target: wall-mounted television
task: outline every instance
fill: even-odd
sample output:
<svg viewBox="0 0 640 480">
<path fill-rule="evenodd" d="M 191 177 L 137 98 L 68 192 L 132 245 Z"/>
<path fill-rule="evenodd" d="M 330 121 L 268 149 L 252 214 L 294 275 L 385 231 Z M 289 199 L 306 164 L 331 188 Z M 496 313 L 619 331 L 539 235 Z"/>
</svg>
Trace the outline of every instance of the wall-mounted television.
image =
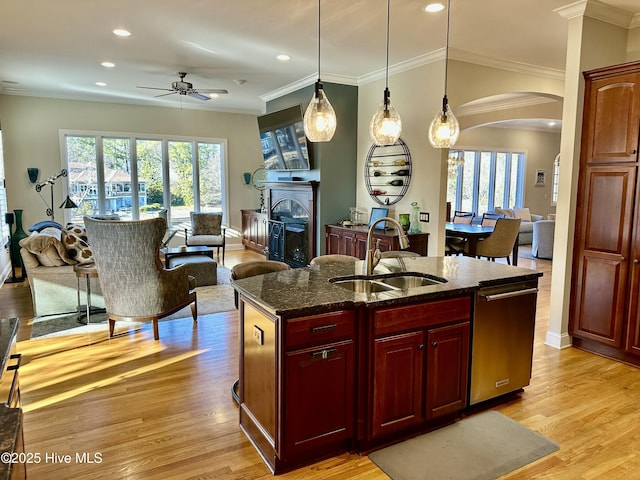
<svg viewBox="0 0 640 480">
<path fill-rule="evenodd" d="M 293 107 L 257 117 L 265 169 L 282 171 L 291 170 L 310 170 L 310 160 L 306 137 L 304 132 L 302 106 L 298 105 Z"/>
</svg>

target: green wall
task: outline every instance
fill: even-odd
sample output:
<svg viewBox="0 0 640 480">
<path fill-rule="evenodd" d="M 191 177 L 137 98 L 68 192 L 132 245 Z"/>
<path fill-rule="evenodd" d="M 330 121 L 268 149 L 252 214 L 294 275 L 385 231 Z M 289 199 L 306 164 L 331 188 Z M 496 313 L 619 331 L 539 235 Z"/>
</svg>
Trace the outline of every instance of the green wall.
<svg viewBox="0 0 640 480">
<path fill-rule="evenodd" d="M 322 143 L 309 143 L 309 149 L 312 161 L 312 169 L 308 171 L 284 172 L 268 172 L 268 180 L 280 180 L 284 177 L 297 176 L 307 181 L 314 180 L 319 182 L 318 201 L 318 235 L 316 240 L 319 254 L 325 253 L 325 244 L 324 225 L 335 223 L 349 216 L 349 208 L 356 205 L 357 159 L 358 87 L 323 82 L 325 92 L 336 113 L 337 119 L 336 133 L 330 142 Z M 268 102 L 266 111 L 269 113 L 299 104 L 306 108 L 313 94 L 315 86 L 311 85 Z"/>
</svg>

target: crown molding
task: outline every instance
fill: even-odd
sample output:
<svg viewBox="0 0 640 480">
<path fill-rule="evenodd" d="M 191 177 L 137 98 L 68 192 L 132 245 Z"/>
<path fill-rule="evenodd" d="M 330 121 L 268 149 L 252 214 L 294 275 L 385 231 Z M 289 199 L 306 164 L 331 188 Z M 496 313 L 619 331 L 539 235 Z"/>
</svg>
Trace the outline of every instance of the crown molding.
<svg viewBox="0 0 640 480">
<path fill-rule="evenodd" d="M 503 100 L 492 102 L 488 102 L 477 105 L 471 105 L 467 106 L 463 105 L 456 107 L 456 113 L 459 117 L 498 111 L 501 110 L 507 110 L 532 106 L 561 101 L 563 99 L 555 99 L 551 97 L 537 95 L 533 96 L 526 96 L 524 95 L 520 98 L 512 98 L 508 100 Z"/>
<path fill-rule="evenodd" d="M 634 28 L 640 25 L 640 13 L 635 14 L 619 8 L 605 4 L 597 0 L 580 0 L 578 1 L 553 10 L 565 19 L 572 19 L 582 16 L 586 16 L 627 29 Z"/>
<path fill-rule="evenodd" d="M 265 102 L 279 98 L 283 96 L 297 91 L 310 85 L 314 85 L 318 78 L 318 74 L 317 72 L 294 82 L 293 82 L 278 89 L 259 96 L 260 100 Z M 323 72 L 321 80 L 323 82 L 357 86 L 358 82 L 356 78 L 350 76 L 338 75 Z"/>
</svg>

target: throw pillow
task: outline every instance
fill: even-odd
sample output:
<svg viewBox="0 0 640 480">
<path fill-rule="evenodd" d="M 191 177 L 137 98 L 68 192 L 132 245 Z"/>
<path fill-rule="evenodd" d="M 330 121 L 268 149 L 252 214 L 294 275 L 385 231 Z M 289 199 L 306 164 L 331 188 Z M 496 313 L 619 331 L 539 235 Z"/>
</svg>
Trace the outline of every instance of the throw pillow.
<svg viewBox="0 0 640 480">
<path fill-rule="evenodd" d="M 192 235 L 220 235 L 221 233 L 222 214 L 198 213 L 191 212 L 193 232 L 192 230 Z"/>
<path fill-rule="evenodd" d="M 66 250 L 68 256 L 79 263 L 89 263 L 94 262 L 91 249 L 86 241 L 72 231 L 64 230 L 62 233 L 62 242 Z M 85 236 L 86 238 L 86 231 Z"/>
<path fill-rule="evenodd" d="M 58 230 L 54 228 L 43 230 L 41 233 L 35 232 L 30 236 L 23 239 L 19 242 L 20 246 L 36 256 L 40 265 L 49 267 L 62 266 L 68 264 L 75 264 L 76 262 L 68 256 L 66 250 L 58 237 L 50 232 L 46 232 L 45 230 Z"/>
<path fill-rule="evenodd" d="M 523 222 L 531 222 L 532 220 L 529 208 L 515 208 L 515 214 L 516 218 L 520 218 Z"/>
<path fill-rule="evenodd" d="M 81 225 L 71 224 L 73 223 L 68 223 L 65 227 L 65 231 L 68 232 L 72 233 L 88 244 L 88 239 L 85 227 Z"/>
</svg>

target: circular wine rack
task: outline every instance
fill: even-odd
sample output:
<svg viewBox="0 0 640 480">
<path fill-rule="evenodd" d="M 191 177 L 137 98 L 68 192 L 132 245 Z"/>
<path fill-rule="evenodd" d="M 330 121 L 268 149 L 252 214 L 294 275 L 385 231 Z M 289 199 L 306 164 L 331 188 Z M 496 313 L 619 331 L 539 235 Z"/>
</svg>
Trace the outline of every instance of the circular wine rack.
<svg viewBox="0 0 640 480">
<path fill-rule="evenodd" d="M 373 144 L 367 154 L 364 173 L 367 190 L 373 200 L 382 205 L 393 205 L 402 199 L 409 187 L 412 171 L 411 155 L 407 146 L 401 138 L 393 145 L 380 146 Z"/>
</svg>

